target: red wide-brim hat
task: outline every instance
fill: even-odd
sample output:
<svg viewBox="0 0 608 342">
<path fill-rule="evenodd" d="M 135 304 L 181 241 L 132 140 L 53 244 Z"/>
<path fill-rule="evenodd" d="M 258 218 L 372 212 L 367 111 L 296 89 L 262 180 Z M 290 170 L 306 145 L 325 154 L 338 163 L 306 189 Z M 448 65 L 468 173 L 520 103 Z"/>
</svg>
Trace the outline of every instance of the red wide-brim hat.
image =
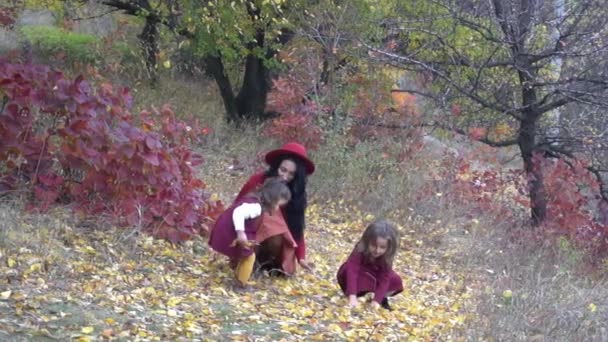
<svg viewBox="0 0 608 342">
<path fill-rule="evenodd" d="M 293 142 L 284 144 L 281 148 L 275 150 L 269 151 L 265 156 L 265 160 L 268 164 L 272 164 L 282 157 L 289 156 L 294 156 L 302 160 L 305 166 L 307 175 L 314 173 L 315 169 L 314 163 L 308 158 L 306 149 L 303 145 Z"/>
</svg>

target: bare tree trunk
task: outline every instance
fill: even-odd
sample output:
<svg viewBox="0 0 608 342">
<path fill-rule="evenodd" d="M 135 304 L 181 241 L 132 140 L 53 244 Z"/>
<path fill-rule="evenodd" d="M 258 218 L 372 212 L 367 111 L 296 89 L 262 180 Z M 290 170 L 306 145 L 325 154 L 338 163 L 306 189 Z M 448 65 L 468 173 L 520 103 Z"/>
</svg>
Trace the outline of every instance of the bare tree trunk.
<svg viewBox="0 0 608 342">
<path fill-rule="evenodd" d="M 555 17 L 555 22 L 551 28 L 551 35 L 552 43 L 556 46 L 556 50 L 560 50 L 559 44 L 561 44 L 560 39 L 560 33 L 558 29 L 565 15 L 565 0 L 554 0 L 553 4 Z M 550 139 L 554 140 L 553 145 L 557 145 L 556 138 L 561 136 L 560 128 L 561 124 L 561 112 L 560 108 L 556 108 L 546 114 L 548 119 L 549 128 L 548 133 Z M 563 60 L 562 55 L 556 54 L 551 63 L 551 68 L 556 81 L 561 78 Z"/>
<path fill-rule="evenodd" d="M 242 86 L 237 97 L 236 102 L 239 118 L 242 119 L 260 118 L 264 117 L 267 96 L 270 89 L 269 75 L 266 67 L 262 59 L 253 55 L 249 55 L 246 60 L 244 77 Z"/>
<path fill-rule="evenodd" d="M 143 48 L 145 64 L 151 80 L 154 85 L 158 82 L 157 64 L 157 60 L 156 58 L 159 50 L 158 43 L 159 33 L 158 20 L 152 16 L 147 16 L 146 18 L 145 25 L 141 33 L 138 37 Z"/>
<path fill-rule="evenodd" d="M 524 167 L 527 177 L 528 186 L 531 209 L 531 216 L 533 225 L 537 226 L 541 224 L 546 217 L 547 209 L 547 202 L 543 176 L 541 165 L 535 162 L 534 155 L 536 148 L 535 135 L 536 137 L 537 124 L 535 119 L 529 119 L 521 121 L 518 142 L 522 159 L 524 163 Z"/>
<path fill-rule="evenodd" d="M 236 99 L 237 108 L 240 119 L 262 118 L 264 116 L 267 96 L 270 89 L 269 71 L 264 64 L 264 60 L 254 54 L 255 49 L 259 48 L 264 49 L 266 31 L 262 28 L 257 28 L 255 36 L 255 41 L 246 45 L 250 52 L 245 61 L 245 69 L 243 77 L 243 83 Z M 261 9 L 252 2 L 247 4 L 247 11 L 252 20 L 256 20 L 261 14 Z"/>
<path fill-rule="evenodd" d="M 511 51 L 515 65 L 522 66 L 517 70 L 521 93 L 522 114 L 520 121 L 520 129 L 517 138 L 527 178 L 531 210 L 532 225 L 538 226 L 545 220 L 547 213 L 547 201 L 542 168 L 535 160 L 534 156 L 537 149 L 537 135 L 538 121 L 542 114 L 534 109 L 538 101 L 537 90 L 530 86 L 534 81 L 536 76 L 536 69 L 525 55 L 525 48 L 526 40 L 532 33 L 533 23 L 537 16 L 537 2 L 533 0 L 521 0 L 517 3 L 504 4 L 499 0 L 494 1 L 497 17 L 504 19 L 508 18 L 503 5 L 515 5 L 510 9 L 513 20 L 510 27 L 505 20 L 501 24 L 503 32 L 512 42 Z"/>
<path fill-rule="evenodd" d="M 227 118 L 229 122 L 239 122 L 239 113 L 237 107 L 237 103 L 230 80 L 226 74 L 221 58 L 217 57 L 209 56 L 205 58 L 206 68 L 209 73 L 213 76 L 219 89 L 226 112 Z"/>
</svg>

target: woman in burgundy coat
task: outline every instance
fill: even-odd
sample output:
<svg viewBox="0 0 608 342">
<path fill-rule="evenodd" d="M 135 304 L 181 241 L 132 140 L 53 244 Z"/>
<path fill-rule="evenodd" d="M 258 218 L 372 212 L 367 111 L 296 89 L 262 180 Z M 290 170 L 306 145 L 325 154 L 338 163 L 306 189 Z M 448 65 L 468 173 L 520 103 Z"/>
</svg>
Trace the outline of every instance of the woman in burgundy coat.
<svg viewBox="0 0 608 342">
<path fill-rule="evenodd" d="M 280 207 L 286 204 L 290 199 L 290 191 L 284 183 L 275 178 L 265 182 L 261 189 L 255 193 L 247 195 L 236 201 L 225 211 L 219 216 L 210 234 L 209 243 L 214 250 L 229 257 L 231 266 L 234 266 L 236 278 L 241 286 L 246 286 L 252 273 L 256 257 L 253 247 L 258 240 L 258 230 L 264 217 L 280 216 Z"/>
<path fill-rule="evenodd" d="M 237 196 L 236 201 L 259 188 L 266 179 L 276 177 L 282 180 L 287 185 L 291 192 L 291 200 L 282 209 L 283 222 L 275 221 L 265 227 L 260 235 L 264 239 L 260 243 L 257 253 L 257 258 L 261 265 L 269 269 L 275 268 L 280 269 L 289 275 L 295 271 L 295 260 L 303 267 L 309 271 L 310 266 L 306 259 L 306 249 L 304 237 L 305 221 L 305 212 L 307 205 L 307 198 L 306 189 L 307 177 L 315 171 L 315 165 L 308 157 L 305 147 L 295 142 L 290 142 L 275 150 L 268 152 L 265 156 L 265 161 L 270 166 L 267 170 L 253 175 L 242 188 Z"/>
</svg>

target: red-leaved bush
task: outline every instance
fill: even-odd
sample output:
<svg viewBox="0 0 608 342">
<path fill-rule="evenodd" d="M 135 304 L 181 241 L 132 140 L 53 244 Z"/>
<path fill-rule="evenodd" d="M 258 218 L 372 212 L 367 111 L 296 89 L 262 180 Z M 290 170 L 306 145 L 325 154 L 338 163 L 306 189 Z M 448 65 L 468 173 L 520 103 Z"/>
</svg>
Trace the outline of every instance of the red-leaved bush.
<svg viewBox="0 0 608 342">
<path fill-rule="evenodd" d="M 398 136 L 406 138 L 408 146 L 421 145 L 422 131 L 420 126 L 421 120 L 421 114 L 416 103 L 416 97 L 409 92 L 397 90 L 389 90 L 386 86 L 385 82 L 361 76 L 351 77 L 350 83 L 357 86 L 353 97 L 354 101 L 350 115 L 353 119 L 348 134 L 354 142 L 388 136 Z"/>
<path fill-rule="evenodd" d="M 605 221 L 608 204 L 600 196 L 598 179 L 588 170 L 585 161 L 574 159 L 551 159 L 535 153 L 534 164 L 542 170 L 547 204 L 547 217 L 538 229 L 532 229 L 525 237 L 540 240 L 557 241 L 561 237 L 566 237 L 575 245 L 586 252 L 588 265 L 598 264 L 608 256 L 608 226 Z M 452 206 L 456 203 L 467 211 L 466 217 L 473 218 L 484 216 L 495 220 L 496 224 L 518 225 L 522 218 L 529 217 L 530 207 L 526 178 L 524 170 L 501 170 L 485 162 L 482 169 L 472 166 L 473 157 L 465 155 L 456 157 L 447 155 L 438 161 L 437 167 L 431 176 L 436 180 L 418 189 L 416 195 L 417 200 L 423 203 L 440 193 L 444 200 Z"/>
<path fill-rule="evenodd" d="M 15 22 L 15 7 L 1 6 L 0 7 L 0 27 L 8 27 L 12 26 Z"/>
<path fill-rule="evenodd" d="M 547 213 L 547 218 L 543 224 L 543 228 L 548 234 L 568 237 L 578 246 L 588 251 L 594 262 L 606 256 L 608 244 L 608 225 L 599 219 L 605 202 L 599 195 L 600 187 L 598 180 L 592 173 L 588 171 L 586 162 L 578 159 L 547 159 L 536 153 L 534 157 L 534 163 L 542 169 L 544 176 L 545 192 L 548 200 Z"/>
<path fill-rule="evenodd" d="M 521 216 L 523 209 L 529 208 L 526 192 L 526 184 L 523 170 L 510 169 L 501 170 L 486 164 L 482 168 L 476 154 L 480 151 L 474 151 L 467 153 L 461 152 L 460 156 L 447 153 L 437 161 L 437 166 L 431 175 L 436 181 L 428 184 L 418 190 L 417 195 L 418 200 L 422 201 L 440 193 L 444 201 L 451 206 L 457 205 L 467 212 L 465 216 L 469 218 L 489 217 L 506 224 L 514 224 Z"/>
<path fill-rule="evenodd" d="M 204 191 L 205 184 L 194 176 L 194 167 L 202 163 L 202 158 L 187 146 L 201 132 L 196 125 L 192 127 L 177 119 L 169 107 L 142 113 L 137 118 L 128 111 L 133 100 L 127 88 L 116 89 L 108 83 L 95 88 L 82 78 L 66 79 L 62 73 L 41 65 L 15 64 L 0 60 L 0 94 L 3 98 L 0 114 L 0 158 L 4 166 L 0 167 L 0 193 L 18 189 L 29 189 L 33 195 L 31 207 L 45 208 L 59 201 L 70 204 L 78 211 L 90 215 L 107 217 L 117 224 L 136 226 L 156 236 L 176 242 L 205 230 L 208 224 L 222 209 L 221 203 L 211 203 Z"/>
<path fill-rule="evenodd" d="M 322 130 L 315 122 L 316 115 L 320 110 L 318 104 L 311 100 L 305 98 L 306 91 L 302 85 L 289 77 L 286 77 L 273 80 L 273 87 L 268 96 L 267 106 L 267 110 L 272 112 L 279 113 L 278 117 L 273 119 L 267 123 L 264 129 L 264 134 L 269 137 L 275 138 L 282 142 L 294 141 L 305 145 L 308 149 L 315 150 L 323 140 Z"/>
</svg>

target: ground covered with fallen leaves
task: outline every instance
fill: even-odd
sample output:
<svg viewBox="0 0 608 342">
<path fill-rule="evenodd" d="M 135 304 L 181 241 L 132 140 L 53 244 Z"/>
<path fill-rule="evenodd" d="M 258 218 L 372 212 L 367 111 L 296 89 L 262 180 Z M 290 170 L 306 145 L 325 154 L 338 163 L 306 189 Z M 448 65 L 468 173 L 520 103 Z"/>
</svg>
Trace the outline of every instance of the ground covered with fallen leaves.
<svg viewBox="0 0 608 342">
<path fill-rule="evenodd" d="M 405 292 L 390 300 L 395 311 L 373 310 L 365 298 L 358 309 L 348 309 L 335 280 L 335 273 L 352 249 L 367 222 L 374 218 L 347 206 L 336 204 L 314 204 L 309 207 L 307 238 L 308 259 L 315 264 L 314 272 L 299 271 L 296 276 L 288 279 L 272 277 L 262 273 L 255 274 L 251 290 L 243 291 L 233 287 L 233 277 L 225 259 L 209 250 L 203 237 L 176 246 L 144 236 L 125 236 L 92 229 L 72 227 L 58 221 L 53 224 L 55 242 L 48 241 L 47 250 L 21 247 L 14 251 L 5 249 L 0 250 L 0 340 L 154 340 L 240 340 L 245 341 L 354 340 L 423 341 L 452 339 L 465 323 L 471 310 L 470 290 L 465 284 L 465 275 L 449 267 L 449 253 L 440 251 L 426 242 L 433 232 L 420 233 L 401 224 L 403 247 L 397 256 L 395 270 L 403 276 Z"/>
</svg>

